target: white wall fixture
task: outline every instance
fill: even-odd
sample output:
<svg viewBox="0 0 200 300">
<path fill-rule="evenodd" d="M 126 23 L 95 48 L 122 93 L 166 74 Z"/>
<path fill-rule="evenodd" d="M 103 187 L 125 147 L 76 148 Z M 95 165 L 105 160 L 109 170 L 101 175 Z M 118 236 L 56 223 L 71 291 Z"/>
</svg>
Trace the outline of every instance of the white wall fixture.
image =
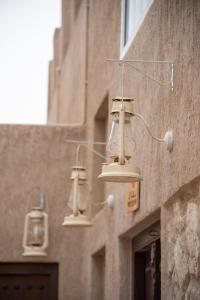
<svg viewBox="0 0 200 300">
<path fill-rule="evenodd" d="M 108 206 L 109 208 L 113 209 L 114 207 L 114 195 L 113 194 L 109 194 L 111 195 L 107 195 L 109 196 L 107 197 L 105 202 Z"/>
<path fill-rule="evenodd" d="M 70 209 L 74 212 L 70 215 L 66 215 L 64 219 L 63 226 L 91 226 L 92 224 L 88 216 L 84 214 L 87 205 L 87 201 L 86 180 L 87 182 L 86 174 L 86 170 L 84 167 L 80 166 L 73 166 L 72 169 L 71 179 L 72 183 L 72 187 L 68 202 L 68 205 Z"/>
<path fill-rule="evenodd" d="M 105 201 L 98 203 L 99 202 L 95 203 L 92 203 L 92 205 L 97 206 L 106 206 L 106 205 L 111 209 L 115 208 L 114 207 L 114 196 L 113 194 L 109 194 L 106 199 Z"/>
<path fill-rule="evenodd" d="M 44 205 L 44 196 L 42 192 L 40 192 L 40 206 L 36 206 L 32 208 L 30 212 L 26 214 L 25 221 L 24 230 L 23 241 L 23 245 L 24 251 L 23 256 L 46 256 L 47 254 L 46 249 L 47 251 L 48 243 L 48 214 L 43 211 Z"/>
</svg>

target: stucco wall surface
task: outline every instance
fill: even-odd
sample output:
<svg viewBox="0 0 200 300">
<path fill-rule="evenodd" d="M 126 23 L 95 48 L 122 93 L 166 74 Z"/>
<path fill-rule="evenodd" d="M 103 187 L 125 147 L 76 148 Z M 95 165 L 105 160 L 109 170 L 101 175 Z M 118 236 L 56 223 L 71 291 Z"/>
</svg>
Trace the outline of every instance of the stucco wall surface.
<svg viewBox="0 0 200 300">
<path fill-rule="evenodd" d="M 85 120 L 85 92 L 87 81 L 85 73 L 86 73 L 86 51 L 87 19 L 86 20 L 87 12 L 87 8 L 86 1 L 81 1 L 81 8 L 74 17 L 76 17 L 76 21 L 73 25 L 71 29 L 70 37 L 70 43 L 69 43 L 63 60 L 63 64 L 60 71 L 59 101 L 57 121 L 58 123 L 69 124 L 83 124 Z"/>
<path fill-rule="evenodd" d="M 65 143 L 65 139 L 75 137 L 79 139 L 84 138 L 84 128 L 73 128 L 46 126 L 8 126 L 0 125 L 0 172 L 1 176 L 0 187 L 0 211 L 1 215 L 0 222 L 0 262 L 59 262 L 59 300 L 73 299 L 79 300 L 81 296 L 80 284 L 81 280 L 80 274 L 82 266 L 82 262 L 83 230 L 65 228 L 61 226 L 65 214 L 70 212 L 67 206 L 67 201 L 71 187 L 71 183 L 69 178 L 71 173 L 71 167 L 75 158 L 75 151 L 74 146 Z M 44 258 L 36 258 L 22 257 L 23 250 L 22 243 L 25 215 L 27 212 L 27 201 L 29 201 L 29 210 L 39 196 L 35 188 L 39 186 L 45 192 L 45 196 L 48 203 L 49 227 L 49 241 L 48 256 Z"/>
<path fill-rule="evenodd" d="M 123 274 L 130 273 L 131 257 L 129 253 L 131 246 L 121 246 L 120 236 L 128 236 L 129 240 L 148 225 L 152 215 L 160 209 L 165 213 L 162 206 L 183 186 L 199 176 L 200 144 L 198 140 L 200 121 L 200 108 L 198 95 L 200 91 L 198 77 L 199 67 L 199 44 L 198 40 L 200 3 L 196 1 L 155 1 L 154 2 L 125 57 L 126 59 L 167 60 L 175 62 L 175 88 L 172 93 L 170 85 L 161 86 L 129 67 L 125 67 L 124 95 L 135 98 L 135 111 L 141 113 L 149 124 L 154 135 L 162 138 L 167 130 L 172 130 L 174 135 L 174 148 L 172 153 L 167 152 L 165 145 L 151 139 L 140 120 L 133 118 L 133 135 L 136 142 L 136 148 L 133 154 L 134 160 L 141 168 L 143 179 L 141 186 L 140 210 L 133 214 L 125 214 L 124 209 L 124 186 L 117 184 L 107 184 L 105 196 L 113 192 L 115 199 L 115 206 L 113 212 L 106 207 L 94 218 L 94 227 L 87 231 L 84 243 L 85 256 L 84 269 L 91 272 L 84 273 L 83 286 L 87 285 L 84 299 L 91 297 L 92 274 L 91 273 L 93 260 L 91 255 L 95 253 L 104 246 L 106 250 L 105 300 L 128 299 L 131 295 L 129 277 Z M 89 53 L 87 123 L 87 136 L 89 140 L 94 139 L 94 116 L 106 94 L 109 94 L 109 107 L 111 104 L 111 98 L 120 92 L 120 71 L 118 66 L 108 65 L 104 62 L 108 58 L 119 58 L 120 26 L 120 1 L 90 1 Z M 152 65 L 136 64 L 135 66 L 143 72 L 152 76 L 160 82 L 166 82 L 169 78 L 170 66 L 159 64 Z M 188 292 L 180 287 L 174 289 L 173 299 L 181 299 L 180 294 L 187 299 L 198 299 L 199 292 L 198 288 L 193 292 L 194 288 L 191 281 Z M 171 300 L 165 280 L 165 275 L 162 279 L 162 298 Z M 169 246 L 163 238 L 163 264 L 162 270 L 164 275 L 167 258 L 164 252 Z M 196 206 L 188 207 L 184 213 L 187 220 L 187 215 L 199 210 L 199 205 L 196 201 Z M 92 178 L 93 171 L 91 155 L 88 154 L 88 162 Z M 165 229 L 167 225 L 165 218 L 161 219 L 161 229 Z M 170 276 L 171 286 L 176 286 L 175 276 Z M 179 255 L 180 266 L 185 263 L 184 256 Z M 96 188 L 92 194 L 91 202 L 95 200 Z M 175 214 L 172 208 L 168 214 L 173 218 Z M 123 256 L 127 256 L 127 262 L 120 263 Z M 192 225 L 186 222 L 187 232 Z M 187 270 L 192 279 L 192 270 Z M 198 281 L 197 276 L 194 282 L 194 287 Z M 172 225 L 168 232 L 174 230 Z M 125 245 L 128 240 L 124 240 Z"/>
<path fill-rule="evenodd" d="M 97 283 L 93 281 L 93 255 L 105 246 L 105 269 L 104 296 L 106 300 L 131 299 L 131 239 L 144 229 L 159 219 L 161 210 L 162 286 L 162 299 L 195 300 L 200 298 L 199 234 L 199 176 L 200 144 L 199 139 L 200 113 L 199 96 L 200 92 L 199 79 L 200 55 L 198 38 L 200 29 L 200 2 L 184 0 L 155 0 L 151 8 L 127 53 L 126 58 L 135 59 L 171 60 L 175 62 L 175 87 L 173 93 L 168 85 L 162 87 L 127 66 L 125 70 L 124 94 L 135 98 L 135 110 L 144 116 L 156 136 L 163 137 L 166 130 L 171 129 L 174 135 L 174 148 L 172 153 L 167 152 L 165 146 L 152 140 L 145 130 L 140 120 L 133 119 L 133 135 L 136 142 L 136 148 L 132 158 L 140 166 L 143 177 L 141 188 L 140 208 L 135 214 L 126 214 L 124 210 L 124 186 L 120 184 L 106 184 L 102 203 L 110 193 L 114 194 L 115 203 L 113 210 L 106 206 L 93 216 L 93 227 L 86 229 L 66 229 L 61 226 L 65 212 L 69 212 L 66 205 L 67 198 L 70 188 L 69 176 L 74 160 L 75 146 L 64 144 L 65 138 L 94 140 L 96 123 L 95 116 L 103 100 L 108 95 L 110 108 L 112 97 L 120 93 L 120 79 L 119 66 L 106 63 L 106 58 L 119 58 L 120 40 L 120 1 L 93 0 L 89 1 L 89 24 L 88 41 L 86 40 L 87 10 L 86 0 L 82 2 L 73 21 L 74 25 L 70 32 L 70 40 L 65 39 L 65 47 L 60 41 L 62 31 L 58 31 L 55 40 L 65 51 L 55 47 L 58 55 L 66 52 L 66 57 L 56 58 L 52 71 L 55 77 L 55 88 L 52 92 L 50 116 L 49 121 L 73 124 L 84 122 L 86 104 L 86 122 L 82 127 L 26 126 L 0 126 L 0 167 L 1 173 L 0 190 L 1 196 L 0 209 L 1 213 L 0 224 L 0 261 L 28 261 L 22 255 L 22 238 L 27 199 L 31 195 L 30 190 L 35 186 L 41 186 L 46 192 L 49 205 L 50 239 L 49 255 L 43 261 L 56 261 L 60 263 L 59 299 L 93 300 L 92 291 Z M 90 186 L 89 211 L 93 211 L 92 207 L 101 188 L 97 182 L 94 189 L 91 184 L 96 166 L 94 157 L 88 150 L 85 154 Z M 169 66 L 137 64 L 137 68 L 161 81 L 168 79 Z M 88 76 L 87 95 L 85 88 L 86 74 Z M 110 130 L 111 118 L 107 124 Z M 87 41 L 87 53 L 84 53 Z"/>
</svg>

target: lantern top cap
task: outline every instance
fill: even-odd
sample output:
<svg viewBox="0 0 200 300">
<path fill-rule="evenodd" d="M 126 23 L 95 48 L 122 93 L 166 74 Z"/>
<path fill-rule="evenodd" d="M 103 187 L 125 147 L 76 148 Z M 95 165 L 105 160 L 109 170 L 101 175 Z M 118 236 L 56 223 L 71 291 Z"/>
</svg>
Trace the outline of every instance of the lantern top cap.
<svg viewBox="0 0 200 300">
<path fill-rule="evenodd" d="M 80 180 L 84 180 L 85 182 L 86 178 L 86 168 L 85 168 L 82 166 L 73 166 L 72 169 L 71 178 L 70 176 L 71 180 L 74 180 L 78 175 L 78 179 Z"/>
<path fill-rule="evenodd" d="M 36 206 L 31 209 L 35 211 L 37 210 L 38 211 L 42 211 L 42 208 L 38 206 Z"/>
<path fill-rule="evenodd" d="M 130 116 L 134 115 L 133 108 L 133 103 L 134 99 L 126 97 L 116 97 L 112 99 L 113 103 L 112 104 L 112 109 L 111 114 L 119 113 L 122 107 L 122 102 L 123 104 L 123 105 L 125 113 L 129 114 Z"/>
<path fill-rule="evenodd" d="M 85 167 L 81 166 L 72 166 L 72 170 L 78 170 L 85 171 L 87 169 Z"/>
<path fill-rule="evenodd" d="M 135 101 L 135 99 L 129 97 L 125 97 L 117 96 L 113 98 L 112 97 L 112 101 L 121 101 L 119 102 L 123 101 L 128 102 Z"/>
<path fill-rule="evenodd" d="M 39 207 L 33 207 L 31 211 L 30 213 L 29 211 L 29 215 L 31 219 L 37 219 L 35 220 L 42 219 L 44 215 L 44 214 L 41 208 Z"/>
</svg>

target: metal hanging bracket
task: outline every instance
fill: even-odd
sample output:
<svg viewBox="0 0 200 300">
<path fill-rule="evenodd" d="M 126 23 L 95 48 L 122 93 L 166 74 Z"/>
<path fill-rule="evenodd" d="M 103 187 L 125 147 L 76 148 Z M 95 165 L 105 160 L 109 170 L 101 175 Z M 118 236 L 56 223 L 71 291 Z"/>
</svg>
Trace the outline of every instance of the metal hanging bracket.
<svg viewBox="0 0 200 300">
<path fill-rule="evenodd" d="M 171 86 L 171 90 L 173 93 L 174 89 L 174 71 L 175 65 L 174 67 L 174 62 L 170 61 L 152 60 L 122 60 L 112 59 L 108 59 L 105 61 L 111 62 L 115 62 L 120 64 L 121 65 L 127 65 L 134 69 L 141 74 L 146 77 L 155 82 L 161 86 Z M 165 81 L 160 81 L 156 79 L 152 76 L 144 72 L 135 66 L 134 63 L 151 64 L 158 64 L 169 65 L 170 69 L 170 76 L 169 80 Z"/>
</svg>

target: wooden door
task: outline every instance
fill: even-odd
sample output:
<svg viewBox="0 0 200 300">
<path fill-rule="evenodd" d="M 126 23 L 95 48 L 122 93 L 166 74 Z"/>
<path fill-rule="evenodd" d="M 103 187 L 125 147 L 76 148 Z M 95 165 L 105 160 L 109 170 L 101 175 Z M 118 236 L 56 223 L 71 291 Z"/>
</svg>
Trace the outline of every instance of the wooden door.
<svg viewBox="0 0 200 300">
<path fill-rule="evenodd" d="M 0 299 L 3 300 L 58 300 L 58 265 L 53 263 L 54 264 L 42 263 L 44 264 L 30 263 L 0 263 Z"/>
</svg>

